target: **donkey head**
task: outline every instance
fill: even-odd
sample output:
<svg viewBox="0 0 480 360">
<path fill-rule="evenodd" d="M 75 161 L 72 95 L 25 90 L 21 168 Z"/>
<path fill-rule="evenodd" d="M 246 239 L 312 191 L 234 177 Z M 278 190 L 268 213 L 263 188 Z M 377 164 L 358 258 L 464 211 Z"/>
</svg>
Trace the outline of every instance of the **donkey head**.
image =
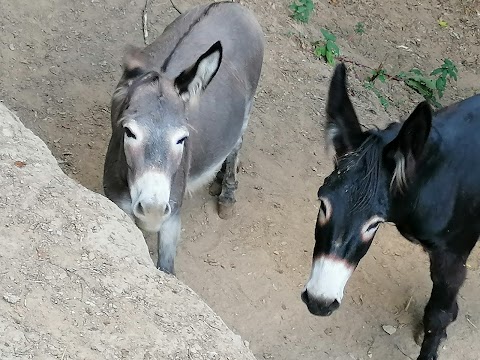
<svg viewBox="0 0 480 360">
<path fill-rule="evenodd" d="M 133 214 L 137 224 L 143 231 L 158 232 L 164 220 L 169 217 L 175 205 L 172 195 L 175 191 L 176 201 L 181 201 L 188 171 L 187 149 L 189 140 L 188 109 L 195 104 L 218 71 L 222 56 L 222 46 L 218 41 L 191 66 L 174 79 L 169 79 L 162 73 L 148 69 L 148 59 L 140 50 L 133 48 L 125 56 L 123 80 L 112 98 L 112 114 L 113 128 L 122 144 L 127 166 L 127 179 L 130 195 L 131 203 L 127 204 L 127 213 Z M 172 188 L 174 184 L 182 189 Z"/>
<path fill-rule="evenodd" d="M 391 124 L 387 129 L 379 131 L 362 131 L 346 88 L 346 67 L 341 63 L 335 70 L 330 88 L 327 109 L 326 135 L 335 149 L 335 169 L 325 180 L 318 192 L 320 205 L 315 232 L 315 243 L 312 268 L 310 277 L 301 296 L 311 313 L 317 315 L 328 316 L 340 306 L 345 285 L 356 267 L 369 248 L 376 232 L 382 222 L 389 220 L 389 212 L 392 201 L 408 189 L 408 183 L 415 177 L 416 164 L 422 155 L 425 144 L 430 131 L 432 115 L 429 105 L 425 102 L 421 103 L 403 124 Z"/>
</svg>

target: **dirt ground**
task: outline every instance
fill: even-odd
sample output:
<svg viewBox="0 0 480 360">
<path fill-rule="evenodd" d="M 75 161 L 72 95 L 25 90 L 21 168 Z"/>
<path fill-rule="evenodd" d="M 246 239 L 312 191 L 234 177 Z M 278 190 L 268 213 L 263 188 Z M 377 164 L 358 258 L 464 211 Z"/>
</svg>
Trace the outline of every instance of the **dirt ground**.
<svg viewBox="0 0 480 360">
<path fill-rule="evenodd" d="M 349 282 L 342 307 L 329 318 L 312 317 L 300 300 L 300 292 L 310 271 L 313 232 L 317 210 L 316 191 L 333 166 L 325 154 L 322 127 L 327 88 L 332 68 L 312 56 L 309 43 L 321 37 L 320 28 L 325 27 L 337 35 L 341 52 L 350 60 L 372 67 L 383 63 L 387 71 L 407 70 L 414 66 L 430 71 L 440 65 L 444 56 L 452 59 L 459 68 L 459 81 L 448 86 L 443 102 L 447 104 L 480 91 L 480 4 L 478 0 L 380 1 L 376 0 L 316 1 L 316 11 L 308 25 L 297 24 L 288 18 L 288 0 L 274 1 L 246 0 L 245 4 L 255 11 L 264 29 L 267 42 L 263 74 L 252 119 L 244 141 L 236 217 L 228 221 L 220 220 L 215 213 L 215 201 L 205 189 L 186 202 L 183 215 L 183 242 L 178 255 L 177 267 L 178 277 L 200 294 L 227 324 L 247 340 L 258 359 L 414 359 L 420 349 L 412 338 L 430 291 L 427 258 L 422 251 L 399 236 L 392 226 L 384 226 L 376 238 L 374 245 Z M 145 0 L 15 0 L 0 0 L 0 99 L 46 142 L 67 174 L 94 191 L 100 191 L 103 160 L 110 132 L 109 103 L 112 91 L 120 75 L 120 65 L 124 47 L 128 44 L 143 45 L 142 16 Z M 468 264 L 469 275 L 460 297 L 461 312 L 457 322 L 449 328 L 449 338 L 442 351 L 442 359 L 480 360 L 480 255 L 477 247 Z M 365 68 L 349 64 L 353 101 L 363 124 L 380 126 L 406 116 L 421 98 L 394 81 L 382 88 L 393 104 L 385 112 L 374 95 L 363 88 L 360 81 L 370 74 Z M 178 15 L 169 0 L 151 0 L 148 10 L 149 42 Z M 177 7 L 182 10 L 201 1 L 174 0 Z M 365 24 L 365 35 L 356 34 L 353 29 L 358 21 Z M 382 330 L 382 325 L 394 325 L 398 330 L 391 336 Z M 448 28 L 438 26 L 439 18 L 448 22 Z"/>
</svg>

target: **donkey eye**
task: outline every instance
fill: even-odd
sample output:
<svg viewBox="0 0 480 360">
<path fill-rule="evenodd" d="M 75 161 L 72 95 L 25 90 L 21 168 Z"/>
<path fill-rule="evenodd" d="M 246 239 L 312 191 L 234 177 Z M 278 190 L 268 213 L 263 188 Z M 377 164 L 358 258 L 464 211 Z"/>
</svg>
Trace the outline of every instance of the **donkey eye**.
<svg viewBox="0 0 480 360">
<path fill-rule="evenodd" d="M 327 213 L 327 209 L 325 203 L 322 201 L 320 201 L 320 210 L 325 214 Z"/>
<path fill-rule="evenodd" d="M 330 219 L 331 213 L 331 206 L 329 201 L 325 198 L 320 198 L 320 208 L 318 216 L 318 223 L 322 226 L 326 224 Z"/>
<path fill-rule="evenodd" d="M 374 216 L 366 223 L 364 225 L 361 232 L 362 240 L 364 241 L 368 241 L 372 240 L 380 224 L 384 222 L 384 219 L 377 216 Z"/>
<path fill-rule="evenodd" d="M 185 140 L 186 142 L 187 136 L 184 136 L 184 137 L 178 140 L 177 143 L 179 145 L 184 144 Z"/>
<path fill-rule="evenodd" d="M 130 138 L 136 139 L 136 135 L 127 127 L 124 127 L 125 135 Z"/>
<path fill-rule="evenodd" d="M 366 232 L 370 232 L 371 231 L 376 230 L 376 228 L 378 228 L 381 223 L 380 221 L 376 222 L 375 222 L 371 224 L 370 224 L 366 230 Z"/>
</svg>

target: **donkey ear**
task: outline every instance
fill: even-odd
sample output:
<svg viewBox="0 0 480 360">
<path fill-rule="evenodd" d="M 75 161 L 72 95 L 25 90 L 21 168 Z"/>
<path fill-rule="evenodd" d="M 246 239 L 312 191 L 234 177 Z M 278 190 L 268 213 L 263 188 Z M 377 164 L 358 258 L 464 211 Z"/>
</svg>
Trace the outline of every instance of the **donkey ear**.
<svg viewBox="0 0 480 360">
<path fill-rule="evenodd" d="M 417 106 L 413 112 L 403 124 L 396 138 L 384 147 L 384 158 L 388 160 L 393 160 L 395 164 L 391 185 L 392 190 L 398 191 L 402 192 L 405 188 L 409 179 L 414 175 L 417 163 L 423 153 L 424 148 L 430 132 L 432 120 L 432 111 L 428 102 L 424 101 Z"/>
<path fill-rule="evenodd" d="M 183 100 L 186 102 L 194 97 L 204 90 L 216 74 L 220 66 L 222 59 L 222 52 L 223 50 L 220 41 L 217 41 L 198 59 L 196 63 L 189 68 L 183 71 L 174 81 L 175 86 Z"/>
<path fill-rule="evenodd" d="M 326 110 L 327 114 L 326 133 L 329 142 L 333 144 L 337 158 L 359 147 L 367 136 L 362 132 L 361 127 L 352 104 L 347 93 L 346 82 L 346 66 L 342 63 L 335 68 L 329 91 Z"/>
<path fill-rule="evenodd" d="M 134 46 L 127 46 L 123 60 L 123 64 L 124 76 L 127 79 L 131 79 L 143 74 L 146 72 L 147 64 L 147 57 L 142 51 L 142 49 Z"/>
</svg>

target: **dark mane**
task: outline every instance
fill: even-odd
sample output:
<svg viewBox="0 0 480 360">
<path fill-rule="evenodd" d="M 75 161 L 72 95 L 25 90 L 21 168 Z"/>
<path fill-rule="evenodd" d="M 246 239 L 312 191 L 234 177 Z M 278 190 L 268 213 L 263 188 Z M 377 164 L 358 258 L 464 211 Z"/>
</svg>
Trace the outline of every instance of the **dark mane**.
<svg viewBox="0 0 480 360">
<path fill-rule="evenodd" d="M 352 169 L 361 169 L 353 173 L 356 175 L 362 174 L 361 178 L 352 179 L 348 190 L 350 193 L 349 199 L 350 205 L 350 211 L 358 210 L 362 210 L 367 207 L 371 199 L 376 197 L 380 179 L 379 178 L 383 145 L 381 137 L 374 133 L 371 133 L 358 149 L 354 152 L 348 153 L 337 160 L 335 172 L 338 177 L 348 173 Z"/>
</svg>

